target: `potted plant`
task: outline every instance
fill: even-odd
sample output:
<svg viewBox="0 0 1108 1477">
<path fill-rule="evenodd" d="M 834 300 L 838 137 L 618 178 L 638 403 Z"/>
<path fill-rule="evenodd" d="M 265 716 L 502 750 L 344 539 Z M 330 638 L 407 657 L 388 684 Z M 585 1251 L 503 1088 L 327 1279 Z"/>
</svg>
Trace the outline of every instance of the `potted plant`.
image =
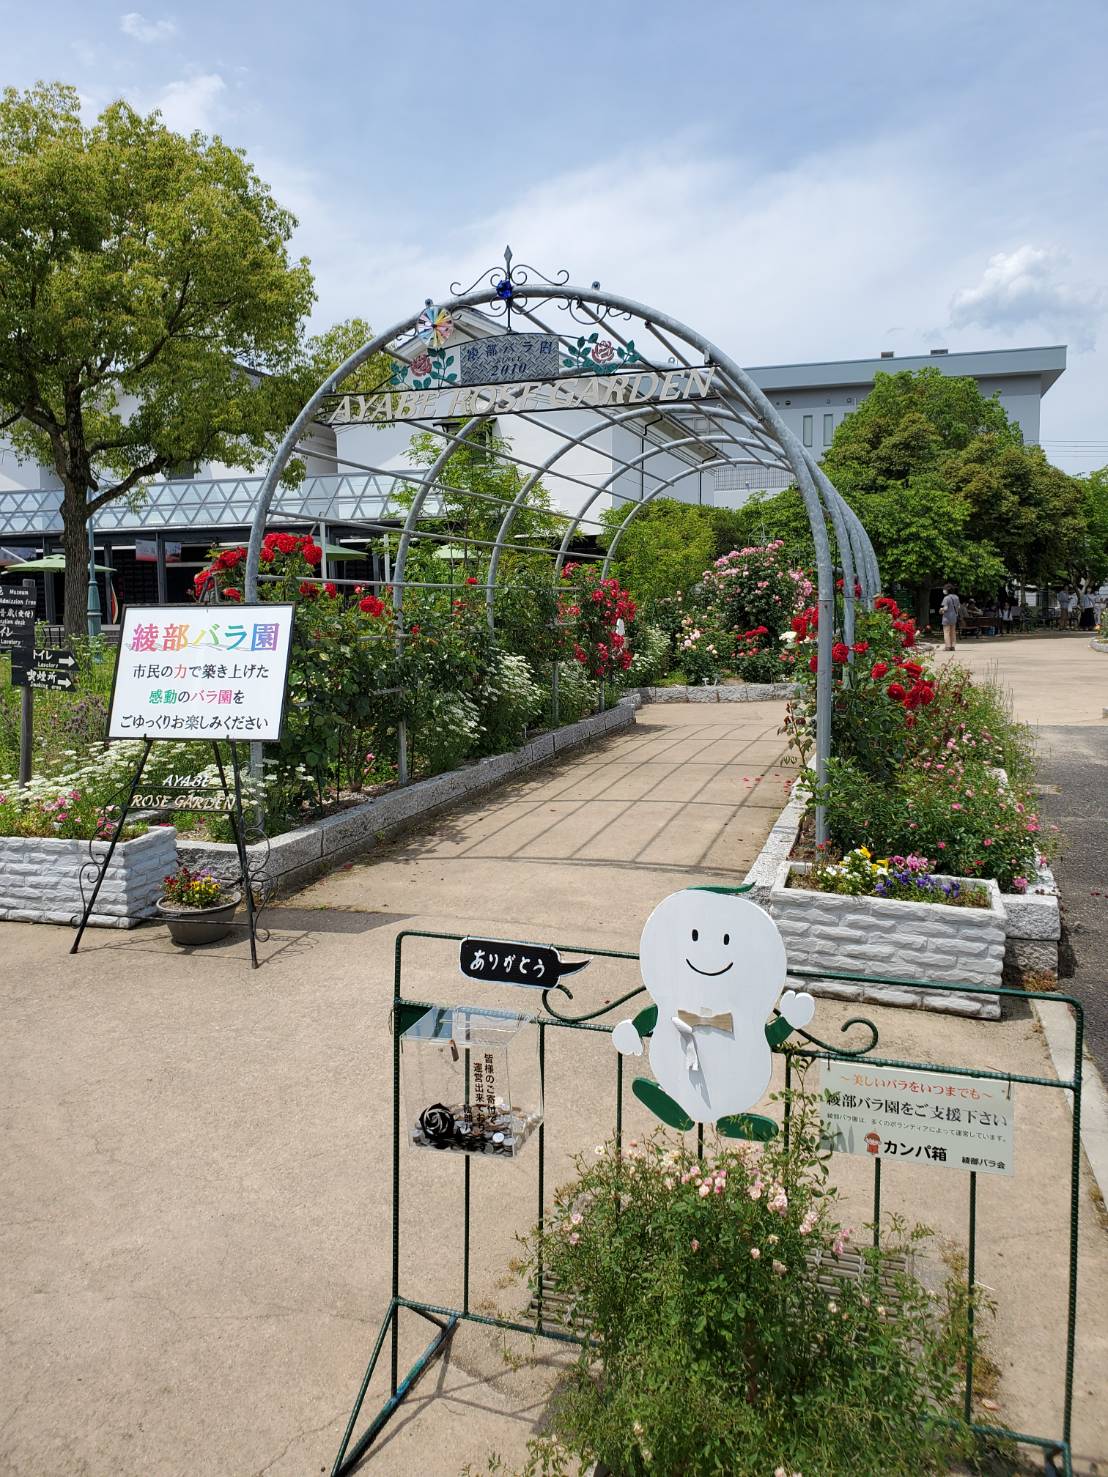
<svg viewBox="0 0 1108 1477">
<path fill-rule="evenodd" d="M 174 872 L 163 878 L 163 894 L 158 900 L 158 910 L 167 923 L 173 942 L 180 945 L 199 945 L 217 942 L 229 933 L 241 896 L 239 888 L 223 881 L 210 872 L 191 869 L 182 862 Z"/>
</svg>

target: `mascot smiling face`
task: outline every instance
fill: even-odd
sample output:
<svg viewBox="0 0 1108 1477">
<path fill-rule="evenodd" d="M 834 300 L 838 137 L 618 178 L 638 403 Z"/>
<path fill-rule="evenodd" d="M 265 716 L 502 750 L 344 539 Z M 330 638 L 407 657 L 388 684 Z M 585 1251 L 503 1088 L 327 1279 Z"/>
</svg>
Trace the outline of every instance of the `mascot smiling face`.
<svg viewBox="0 0 1108 1477">
<path fill-rule="evenodd" d="M 779 1044 L 793 1028 L 808 1024 L 815 1009 L 811 996 L 783 990 L 787 971 L 785 946 L 774 921 L 761 907 L 729 890 L 690 889 L 666 897 L 648 918 L 639 944 L 642 979 L 656 1006 L 617 1026 L 612 1036 L 618 1051 L 641 1054 L 643 1035 L 650 1037 L 649 1058 L 658 1085 L 639 1083 L 635 1092 L 668 1122 L 677 1127 L 682 1118 L 669 1113 L 656 1088 L 691 1121 L 712 1122 L 744 1114 L 765 1094 L 772 1074 L 771 1045 Z M 768 1018 L 780 999 L 781 1019 L 769 1027 Z"/>
</svg>

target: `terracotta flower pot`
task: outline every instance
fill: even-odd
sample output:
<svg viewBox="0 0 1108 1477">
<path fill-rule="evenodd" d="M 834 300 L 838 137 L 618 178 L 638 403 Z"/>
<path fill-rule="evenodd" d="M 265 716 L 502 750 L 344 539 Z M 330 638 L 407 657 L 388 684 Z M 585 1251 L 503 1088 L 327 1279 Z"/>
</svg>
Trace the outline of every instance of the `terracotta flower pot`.
<svg viewBox="0 0 1108 1477">
<path fill-rule="evenodd" d="M 195 908 L 183 907 L 169 902 L 163 897 L 158 899 L 158 910 L 168 927 L 172 941 L 176 944 L 184 946 L 204 945 L 222 940 L 230 932 L 237 909 L 241 900 L 241 894 L 237 894 L 229 901 L 211 908 Z"/>
</svg>

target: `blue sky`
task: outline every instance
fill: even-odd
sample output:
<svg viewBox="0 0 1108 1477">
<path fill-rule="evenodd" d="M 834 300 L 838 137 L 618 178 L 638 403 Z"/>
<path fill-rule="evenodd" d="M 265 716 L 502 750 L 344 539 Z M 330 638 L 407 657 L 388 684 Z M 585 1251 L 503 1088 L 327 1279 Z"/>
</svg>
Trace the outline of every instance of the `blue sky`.
<svg viewBox="0 0 1108 1477">
<path fill-rule="evenodd" d="M 560 0 L 557 5 L 335 4 L 318 9 L 277 0 L 263 6 L 72 0 L 36 7 L 0 0 L 4 83 L 25 86 L 41 76 L 73 82 L 92 113 L 117 95 L 183 129 L 202 128 L 243 147 L 300 223 L 296 242 L 317 271 L 317 325 L 358 313 L 383 328 L 495 262 L 509 241 L 519 259 L 621 292 L 684 318 L 746 364 L 1065 342 L 1070 368 L 1044 401 L 1043 437 L 1056 461 L 1075 472 L 1108 463 L 1108 273 L 1104 270 L 1108 232 L 1108 7 L 1099 0 L 897 3 L 735 0 L 680 7 L 655 0 Z"/>
</svg>

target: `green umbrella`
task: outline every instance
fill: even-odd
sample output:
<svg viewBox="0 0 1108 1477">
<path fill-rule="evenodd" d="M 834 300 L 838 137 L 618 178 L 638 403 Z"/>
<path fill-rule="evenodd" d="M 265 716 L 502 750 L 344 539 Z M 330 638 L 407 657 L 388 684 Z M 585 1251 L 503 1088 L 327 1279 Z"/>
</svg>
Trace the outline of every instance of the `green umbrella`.
<svg viewBox="0 0 1108 1477">
<path fill-rule="evenodd" d="M 37 572 L 65 573 L 66 563 L 64 555 L 52 555 L 41 558 L 8 565 L 6 572 L 10 573 L 25 572 Z M 117 572 L 112 566 L 95 566 L 97 572 L 113 573 Z"/>
</svg>

